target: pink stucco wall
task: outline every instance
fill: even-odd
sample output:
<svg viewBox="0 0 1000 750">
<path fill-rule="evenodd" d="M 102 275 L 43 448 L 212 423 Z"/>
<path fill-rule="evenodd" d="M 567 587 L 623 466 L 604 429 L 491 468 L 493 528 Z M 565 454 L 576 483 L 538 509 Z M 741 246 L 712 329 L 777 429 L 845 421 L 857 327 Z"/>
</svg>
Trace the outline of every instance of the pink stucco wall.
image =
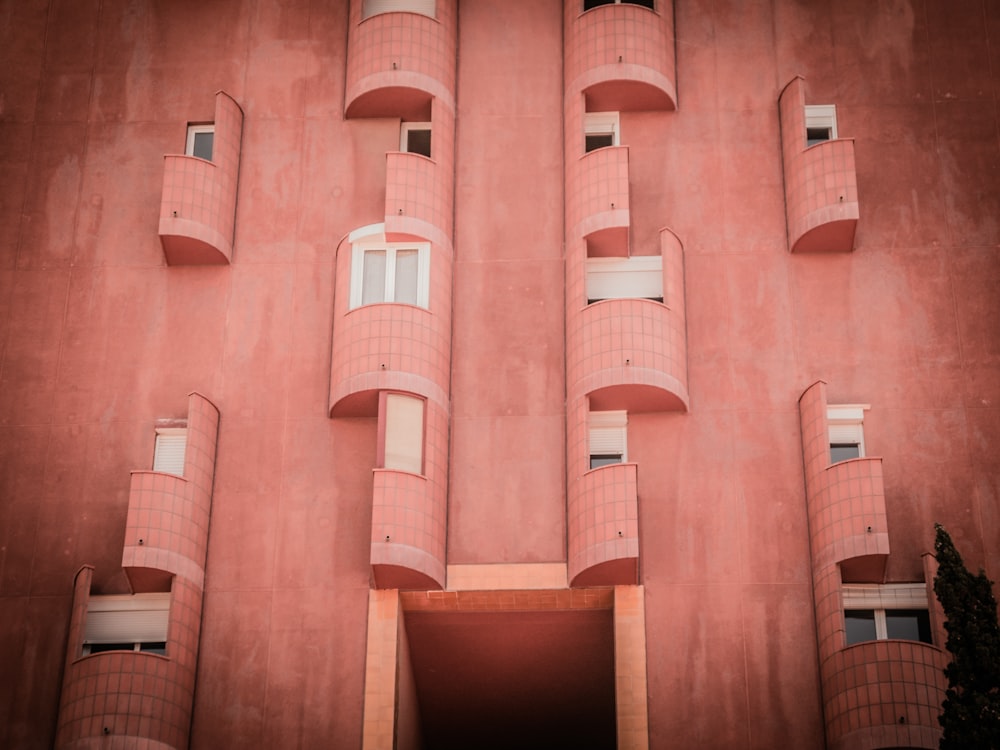
<svg viewBox="0 0 1000 750">
<path fill-rule="evenodd" d="M 904 683 L 931 689 L 941 654 L 931 646 L 836 648 L 836 559 L 816 560 L 818 544 L 843 551 L 852 533 L 810 522 L 816 503 L 875 505 L 838 492 L 837 474 L 863 471 L 883 498 L 876 514 L 885 581 L 922 581 L 935 520 L 947 526 L 969 564 L 1000 578 L 1000 261 L 1000 126 L 996 105 L 1000 11 L 987 0 L 971 0 L 961 13 L 948 0 L 685 2 L 578 12 L 573 0 L 438 0 L 438 19 L 403 13 L 360 21 L 360 3 L 192 3 L 39 0 L 0 3 L 0 675 L 0 747 L 51 748 L 61 725 L 102 729 L 66 662 L 86 595 L 129 592 L 130 500 L 151 463 L 156 420 L 186 418 L 189 392 L 204 393 L 220 413 L 203 584 L 181 586 L 202 624 L 182 685 L 193 696 L 188 725 L 165 741 L 194 748 L 362 746 L 370 592 L 382 573 L 447 589 L 448 565 L 575 563 L 642 583 L 649 747 L 846 748 L 876 736 L 862 702 L 869 686 L 856 661 L 913 663 Z M 222 90 L 243 113 L 228 264 L 168 265 L 161 239 L 165 155 L 182 151 L 187 123 L 211 122 Z M 791 202 L 780 95 L 789 81 L 807 82 L 807 104 L 837 104 L 839 133 L 852 139 L 858 218 L 850 253 L 790 253 Z M 606 302 L 656 379 L 642 382 L 585 355 L 581 265 L 592 237 L 638 255 L 662 253 L 672 282 L 663 302 Z M 351 231 L 382 222 L 387 236 L 431 243 L 430 306 L 348 309 Z M 848 468 L 814 470 L 799 398 L 822 379 L 827 403 L 864 403 L 867 458 Z M 390 476 L 378 466 L 378 392 L 389 389 L 429 399 L 424 475 Z M 576 490 L 585 477 L 587 398 L 629 407 L 625 491 Z M 620 107 L 621 148 L 582 157 L 579 126 L 586 108 Z M 433 159 L 399 153 L 399 118 L 433 122 Z M 933 742 L 933 707 L 904 699 L 913 727 L 890 738 L 899 745 Z M 95 656 L 75 668 L 123 672 L 121 656 Z M 871 710 L 889 719 L 901 701 L 891 690 Z M 421 688 L 405 676 L 407 727 Z"/>
</svg>

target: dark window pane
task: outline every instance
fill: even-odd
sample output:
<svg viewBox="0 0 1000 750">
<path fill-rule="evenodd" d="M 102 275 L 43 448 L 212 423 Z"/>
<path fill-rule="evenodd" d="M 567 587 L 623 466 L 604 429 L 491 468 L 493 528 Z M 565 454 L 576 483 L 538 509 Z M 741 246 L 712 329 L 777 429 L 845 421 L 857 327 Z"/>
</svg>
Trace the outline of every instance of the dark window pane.
<svg viewBox="0 0 1000 750">
<path fill-rule="evenodd" d="M 858 444 L 831 444 L 830 449 L 831 459 L 831 463 L 835 463 L 846 460 L 860 457 L 860 448 Z"/>
<path fill-rule="evenodd" d="M 831 139 L 831 130 L 828 128 L 807 128 L 807 146 L 811 146 L 821 142 L 827 141 Z"/>
<path fill-rule="evenodd" d="M 140 644 L 140 651 L 154 653 L 164 655 L 166 654 L 166 642 L 144 642 Z"/>
<path fill-rule="evenodd" d="M 90 644 L 90 654 L 112 651 L 122 651 L 120 650 L 130 651 L 134 650 L 134 643 L 103 643 L 99 644 Z"/>
<path fill-rule="evenodd" d="M 617 464 L 622 462 L 622 454 L 606 454 L 602 455 L 590 455 L 590 468 L 593 469 L 608 465 Z"/>
<path fill-rule="evenodd" d="M 873 610 L 845 610 L 846 641 L 848 645 L 861 642 L 876 640 L 875 614 Z"/>
<path fill-rule="evenodd" d="M 430 158 L 431 154 L 431 131 L 429 130 L 412 130 L 408 131 L 407 140 L 407 152 L 420 154 Z"/>
<path fill-rule="evenodd" d="M 212 160 L 213 151 L 214 137 L 214 132 L 200 132 L 194 134 L 193 155 L 207 160 Z"/>
<path fill-rule="evenodd" d="M 622 2 L 638 5 L 651 9 L 654 9 L 655 5 L 655 0 L 622 0 Z"/>
<path fill-rule="evenodd" d="M 891 639 L 904 639 L 932 643 L 930 629 L 929 614 L 927 610 L 913 610 L 891 609 L 886 611 L 886 625 L 887 637 Z"/>
<path fill-rule="evenodd" d="M 612 146 L 614 139 L 613 134 L 587 134 L 585 137 L 585 151 L 589 153 L 590 152 L 600 148 Z"/>
<path fill-rule="evenodd" d="M 584 0 L 583 6 L 585 11 L 596 7 L 609 4 L 613 4 L 615 0 Z"/>
</svg>

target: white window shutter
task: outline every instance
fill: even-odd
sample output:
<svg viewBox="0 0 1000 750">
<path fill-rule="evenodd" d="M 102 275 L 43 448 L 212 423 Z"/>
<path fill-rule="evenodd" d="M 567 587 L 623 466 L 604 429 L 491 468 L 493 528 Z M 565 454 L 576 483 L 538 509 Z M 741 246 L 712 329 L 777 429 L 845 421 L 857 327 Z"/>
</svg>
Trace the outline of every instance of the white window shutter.
<svg viewBox="0 0 1000 750">
<path fill-rule="evenodd" d="M 418 305 L 418 276 L 419 266 L 417 249 L 398 249 L 395 256 L 394 302 Z"/>
<path fill-rule="evenodd" d="M 166 642 L 168 626 L 170 593 L 155 593 L 117 596 L 96 596 L 90 598 L 84 630 L 84 643 L 114 643 Z"/>
<path fill-rule="evenodd" d="M 435 0 L 363 0 L 362 11 L 362 20 L 379 14 L 393 12 L 412 12 L 435 18 Z"/>
<path fill-rule="evenodd" d="M 421 398 L 395 393 L 388 393 L 386 399 L 384 467 L 419 474 L 423 472 L 423 439 L 424 402 Z"/>
<path fill-rule="evenodd" d="M 627 411 L 609 411 L 607 412 L 591 412 L 589 422 L 589 452 L 591 456 L 606 455 L 621 455 L 624 462 L 626 458 L 627 420 Z"/>
<path fill-rule="evenodd" d="M 385 302 L 386 270 L 386 250 L 368 250 L 363 253 L 363 276 L 361 300 L 361 305 Z"/>
<path fill-rule="evenodd" d="M 183 476 L 186 450 L 187 430 L 182 428 L 162 429 L 157 431 L 154 453 L 153 470 Z"/>
<path fill-rule="evenodd" d="M 588 258 L 586 265 L 586 286 L 587 298 L 591 300 L 631 298 L 644 298 L 663 299 L 662 256 L 633 256 L 628 258 Z"/>
</svg>

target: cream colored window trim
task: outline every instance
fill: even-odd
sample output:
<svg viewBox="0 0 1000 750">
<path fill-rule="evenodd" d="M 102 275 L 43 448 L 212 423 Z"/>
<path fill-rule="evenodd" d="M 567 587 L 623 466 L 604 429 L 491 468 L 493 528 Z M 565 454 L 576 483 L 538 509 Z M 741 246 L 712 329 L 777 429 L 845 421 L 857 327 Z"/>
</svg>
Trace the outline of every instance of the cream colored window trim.
<svg viewBox="0 0 1000 750">
<path fill-rule="evenodd" d="M 815 142 L 820 142 L 826 140 L 833 140 L 838 139 L 836 109 L 836 105 L 805 105 L 805 120 L 807 135 L 807 145 L 815 145 Z M 809 139 L 809 131 L 826 131 L 829 137 L 817 139 Z"/>
<path fill-rule="evenodd" d="M 355 243 L 352 248 L 351 282 L 349 306 L 352 310 L 365 304 L 375 304 L 383 302 L 406 302 L 401 298 L 401 290 L 397 290 L 397 273 L 403 270 L 403 258 L 409 258 L 411 250 L 416 253 L 416 282 L 415 299 L 412 303 L 424 308 L 429 308 L 429 277 L 430 243 L 390 243 L 366 241 Z M 379 279 L 375 279 L 379 292 L 376 300 L 364 302 L 366 253 L 384 254 L 384 266 Z"/>
<path fill-rule="evenodd" d="M 606 257 L 586 258 L 586 292 L 588 301 L 595 301 L 603 299 L 640 298 L 663 300 L 663 276 L 662 257 L 658 255 L 652 256 L 631 256 L 627 258 Z"/>
<path fill-rule="evenodd" d="M 156 428 L 153 463 L 152 470 L 183 476 L 186 453 L 187 427 L 173 427 L 171 428 Z"/>
<path fill-rule="evenodd" d="M 588 420 L 589 434 L 589 454 L 591 458 L 598 457 L 620 456 L 620 461 L 612 461 L 612 463 L 627 463 L 627 411 L 604 411 L 602 412 L 590 412 Z"/>
</svg>

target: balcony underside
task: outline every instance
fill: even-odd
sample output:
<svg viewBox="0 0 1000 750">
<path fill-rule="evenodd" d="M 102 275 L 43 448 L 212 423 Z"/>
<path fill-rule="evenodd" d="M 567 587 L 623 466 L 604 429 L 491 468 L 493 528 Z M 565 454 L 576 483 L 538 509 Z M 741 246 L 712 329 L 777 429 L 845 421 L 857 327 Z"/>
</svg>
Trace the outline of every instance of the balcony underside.
<svg viewBox="0 0 1000 750">
<path fill-rule="evenodd" d="M 683 412 L 688 410 L 688 394 L 680 383 L 671 378 L 674 382 L 673 389 L 636 383 L 610 386 L 594 390 L 588 394 L 591 411 L 606 411 L 623 410 L 633 413 L 679 411 Z M 617 368 L 625 371 L 631 368 Z"/>
<path fill-rule="evenodd" d="M 615 64 L 592 70 L 588 73 L 587 78 L 600 78 L 604 74 L 615 78 L 598 82 L 584 89 L 587 112 L 672 111 L 676 109 L 676 94 L 666 77 L 655 73 L 645 67 L 623 64 Z M 636 77 L 659 79 L 659 85 L 640 80 L 629 79 L 629 69 L 635 69 L 631 72 Z"/>
<path fill-rule="evenodd" d="M 850 252 L 853 250 L 858 217 L 858 203 L 836 205 L 820 209 L 805 219 L 802 223 L 807 225 L 818 221 L 819 223 L 801 234 L 797 239 L 793 239 L 792 253 Z"/>
<path fill-rule="evenodd" d="M 626 585 L 634 585 L 638 583 L 638 557 L 628 557 L 611 560 L 592 566 L 583 570 L 571 580 L 570 587 L 588 587 Z"/>
<path fill-rule="evenodd" d="M 360 83 L 369 89 L 361 93 L 348 104 L 346 114 L 347 119 L 360 118 L 395 117 L 410 121 L 430 121 L 432 93 L 424 88 L 401 85 L 398 79 L 403 76 L 424 78 L 418 74 L 397 71 L 370 76 Z"/>
<path fill-rule="evenodd" d="M 219 233 L 211 228 L 198 222 L 186 219 L 164 217 L 160 219 L 159 230 L 160 238 L 167 264 L 172 266 L 177 265 L 225 265 L 230 262 L 231 248 Z"/>
</svg>

